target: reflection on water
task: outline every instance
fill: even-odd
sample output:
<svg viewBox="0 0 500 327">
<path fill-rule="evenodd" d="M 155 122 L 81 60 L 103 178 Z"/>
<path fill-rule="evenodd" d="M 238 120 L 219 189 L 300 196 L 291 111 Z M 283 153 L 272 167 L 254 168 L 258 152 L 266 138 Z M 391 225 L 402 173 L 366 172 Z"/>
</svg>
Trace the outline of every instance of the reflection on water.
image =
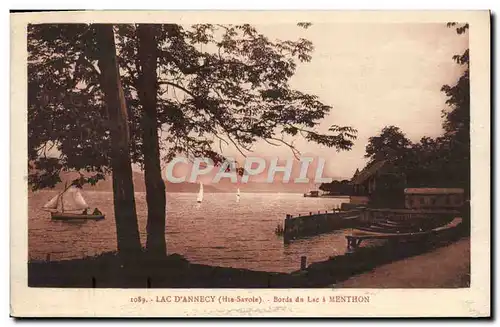
<svg viewBox="0 0 500 327">
<path fill-rule="evenodd" d="M 294 215 L 329 210 L 349 199 L 321 198 L 305 198 L 300 194 L 285 194 L 241 193 L 240 202 L 236 202 L 235 195 L 230 193 L 206 193 L 201 204 L 196 202 L 197 193 L 167 193 L 167 245 L 169 253 L 180 253 L 192 262 L 196 263 L 271 271 L 289 272 L 300 268 L 300 256 L 306 255 L 309 263 L 326 259 L 330 256 L 344 253 L 346 245 L 342 231 L 295 241 L 285 246 L 281 237 L 275 235 L 274 231 L 278 223 L 282 221 L 287 213 Z M 97 207 L 106 214 L 106 219 L 99 221 L 52 221 L 49 214 L 39 208 L 55 194 L 51 190 L 29 194 L 29 259 L 44 259 L 49 253 L 52 260 L 77 258 L 116 250 L 116 232 L 112 207 L 112 192 L 85 192 L 84 196 L 91 207 Z M 145 193 L 136 193 L 136 201 L 141 241 L 145 246 L 147 213 Z"/>
</svg>

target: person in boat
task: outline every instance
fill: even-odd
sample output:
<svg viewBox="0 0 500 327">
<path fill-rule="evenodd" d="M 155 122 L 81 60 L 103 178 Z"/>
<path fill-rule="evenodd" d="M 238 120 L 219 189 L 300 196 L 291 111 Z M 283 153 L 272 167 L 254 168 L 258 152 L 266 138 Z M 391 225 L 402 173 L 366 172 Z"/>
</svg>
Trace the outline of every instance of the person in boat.
<svg viewBox="0 0 500 327">
<path fill-rule="evenodd" d="M 88 208 L 85 208 L 82 213 L 84 215 L 88 215 Z"/>
<path fill-rule="evenodd" d="M 92 214 L 95 215 L 102 215 L 102 212 L 96 207 L 93 212 Z"/>
</svg>

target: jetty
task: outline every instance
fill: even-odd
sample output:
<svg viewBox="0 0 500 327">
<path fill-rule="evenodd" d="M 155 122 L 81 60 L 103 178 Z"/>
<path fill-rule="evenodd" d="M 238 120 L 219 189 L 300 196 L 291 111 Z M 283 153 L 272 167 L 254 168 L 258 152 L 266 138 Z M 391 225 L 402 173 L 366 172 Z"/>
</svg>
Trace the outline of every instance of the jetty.
<svg viewBox="0 0 500 327">
<path fill-rule="evenodd" d="M 355 226 L 359 224 L 359 219 L 361 214 L 361 210 L 357 209 L 343 211 L 339 210 L 326 211 L 314 213 L 311 212 L 307 215 L 300 215 L 294 216 L 287 214 L 284 221 L 284 225 L 282 234 L 284 237 L 284 242 L 287 243 L 293 240 L 305 237 L 313 236 Z"/>
<path fill-rule="evenodd" d="M 280 234 L 284 236 L 284 242 L 287 243 L 293 240 L 322 234 L 344 229 L 357 229 L 347 237 L 348 248 L 357 248 L 363 239 L 389 239 L 418 236 L 417 232 L 426 232 L 430 233 L 434 228 L 437 233 L 443 225 L 451 223 L 453 219 L 463 216 L 459 210 L 439 209 L 387 209 L 368 208 L 361 206 L 352 206 L 348 204 L 342 204 L 341 208 L 336 210 L 320 212 L 294 216 L 287 214 Z M 460 224 L 456 219 L 452 224 Z"/>
</svg>

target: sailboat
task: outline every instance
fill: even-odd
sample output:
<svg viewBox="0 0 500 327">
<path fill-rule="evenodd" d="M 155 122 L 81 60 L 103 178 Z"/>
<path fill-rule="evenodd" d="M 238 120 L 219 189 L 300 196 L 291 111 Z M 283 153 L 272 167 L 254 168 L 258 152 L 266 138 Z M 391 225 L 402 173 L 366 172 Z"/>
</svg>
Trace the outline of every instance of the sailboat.
<svg viewBox="0 0 500 327">
<path fill-rule="evenodd" d="M 83 213 L 82 210 L 90 209 L 79 189 L 73 186 L 69 187 L 65 187 L 64 191 L 58 194 L 48 201 L 42 208 L 47 211 L 51 212 L 51 218 L 59 220 L 80 219 L 91 219 L 95 220 L 104 219 L 104 214 L 91 214 Z"/>
<path fill-rule="evenodd" d="M 197 198 L 197 202 L 200 203 L 203 201 L 203 185 L 200 181 L 200 185 L 199 192 Z"/>
<path fill-rule="evenodd" d="M 239 202 L 240 200 L 240 190 L 238 187 L 236 197 L 236 201 Z"/>
</svg>

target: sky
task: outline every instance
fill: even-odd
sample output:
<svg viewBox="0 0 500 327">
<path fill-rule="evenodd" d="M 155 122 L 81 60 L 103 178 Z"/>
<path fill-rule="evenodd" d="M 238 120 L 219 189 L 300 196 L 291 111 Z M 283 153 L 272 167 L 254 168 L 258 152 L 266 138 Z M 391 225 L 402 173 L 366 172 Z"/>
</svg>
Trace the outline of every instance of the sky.
<svg viewBox="0 0 500 327">
<path fill-rule="evenodd" d="M 347 23 L 315 24 L 306 29 L 290 24 L 255 25 L 258 31 L 271 39 L 287 40 L 308 39 L 314 44 L 311 62 L 299 63 L 295 74 L 290 81 L 291 87 L 300 91 L 318 96 L 322 102 L 333 107 L 329 115 L 323 119 L 317 131 L 326 132 L 331 125 L 350 126 L 358 130 L 358 136 L 351 150 L 338 152 L 334 149 L 318 145 L 299 137 L 293 143 L 303 156 L 321 157 L 326 161 L 323 176 L 349 180 L 357 169 L 362 170 L 366 163 L 365 150 L 369 137 L 378 135 L 385 126 L 396 125 L 415 143 L 423 136 L 435 137 L 442 134 L 442 123 L 441 112 L 446 106 L 446 97 L 440 90 L 443 84 L 454 84 L 461 73 L 461 67 L 452 60 L 453 55 L 462 53 L 468 46 L 468 35 L 457 35 L 455 28 L 448 28 L 444 23 L 426 23 L 404 24 L 400 23 L 372 24 Z M 269 159 L 277 156 L 280 162 L 295 158 L 287 146 L 278 147 L 270 145 L 263 140 L 253 145 L 253 152 L 248 154 Z M 235 157 L 243 167 L 244 159 L 234 147 L 226 146 L 223 155 Z"/>
<path fill-rule="evenodd" d="M 257 30 L 272 39 L 297 39 L 301 37 L 312 41 L 314 47 L 311 63 L 299 63 L 296 73 L 291 80 L 291 86 L 303 92 L 317 95 L 323 103 L 334 107 L 321 124 L 320 131 L 326 131 L 330 125 L 352 126 L 358 130 L 358 137 L 351 151 L 340 152 L 299 139 L 294 140 L 300 153 L 326 158 L 325 175 L 340 178 L 350 178 L 357 168 L 362 169 L 366 162 L 364 154 L 369 137 L 377 135 L 385 126 L 394 125 L 400 127 L 407 137 L 416 142 L 423 136 L 435 137 L 441 134 L 441 110 L 446 108 L 444 94 L 440 91 L 442 84 L 455 84 L 462 71 L 452 59 L 453 55 L 462 53 L 468 46 L 468 35 L 458 35 L 454 28 L 448 28 L 444 23 L 404 24 L 398 23 L 376 24 L 314 24 L 306 30 L 292 25 L 256 25 Z M 294 156 L 286 146 L 276 148 L 262 141 L 255 144 L 252 155 L 277 156 L 283 161 Z M 235 155 L 236 151 L 228 148 L 226 153 Z"/>
</svg>

